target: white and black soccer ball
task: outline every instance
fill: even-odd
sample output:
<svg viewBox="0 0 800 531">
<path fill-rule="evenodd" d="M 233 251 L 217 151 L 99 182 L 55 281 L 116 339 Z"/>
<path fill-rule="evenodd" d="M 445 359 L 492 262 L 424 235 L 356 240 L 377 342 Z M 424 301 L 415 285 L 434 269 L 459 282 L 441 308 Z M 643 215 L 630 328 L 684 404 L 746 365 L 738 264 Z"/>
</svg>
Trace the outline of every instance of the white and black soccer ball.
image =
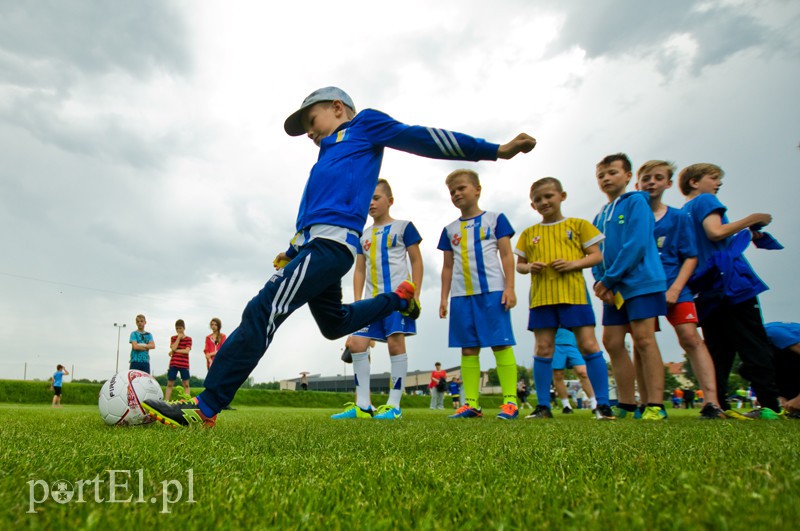
<svg viewBox="0 0 800 531">
<path fill-rule="evenodd" d="M 155 420 L 142 409 L 142 403 L 149 399 L 163 399 L 163 395 L 160 385 L 150 374 L 137 370 L 129 370 L 118 373 L 104 383 L 100 391 L 98 404 L 100 415 L 104 422 L 109 425 L 124 425 L 128 426 L 146 424 Z"/>
</svg>

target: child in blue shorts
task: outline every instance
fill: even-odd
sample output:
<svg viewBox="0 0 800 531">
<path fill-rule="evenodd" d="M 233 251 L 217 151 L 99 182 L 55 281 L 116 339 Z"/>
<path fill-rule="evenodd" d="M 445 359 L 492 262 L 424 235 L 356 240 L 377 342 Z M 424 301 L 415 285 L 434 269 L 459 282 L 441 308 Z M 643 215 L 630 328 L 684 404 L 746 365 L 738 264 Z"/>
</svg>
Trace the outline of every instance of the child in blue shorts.
<svg viewBox="0 0 800 531">
<path fill-rule="evenodd" d="M 637 408 L 635 400 L 635 373 L 633 364 L 624 343 L 625 336 L 630 329 L 641 362 L 644 384 L 648 392 L 649 400 L 642 415 L 644 420 L 661 420 L 667 418 L 663 403 L 664 379 L 663 361 L 655 336 L 656 318 L 667 313 L 666 296 L 666 279 L 653 235 L 654 221 L 647 194 L 643 192 L 624 192 L 632 176 L 631 162 L 625 154 L 619 153 L 604 157 L 595 167 L 598 185 L 609 201 L 595 218 L 594 225 L 606 236 L 601 245 L 603 257 L 601 262 L 593 268 L 595 295 L 604 302 L 603 326 L 603 342 L 610 356 L 619 395 L 617 417 L 633 416 Z"/>
<path fill-rule="evenodd" d="M 145 401 L 144 408 L 160 421 L 173 426 L 215 425 L 217 414 L 230 403 L 268 348 L 277 329 L 291 313 L 306 304 L 323 335 L 330 339 L 343 337 L 398 310 L 414 320 L 419 314 L 415 286 L 406 280 L 393 292 L 348 304 L 342 304 L 341 279 L 353 265 L 382 162 L 384 148 L 388 147 L 431 158 L 454 160 L 494 160 L 532 151 L 537 141 L 528 135 L 520 134 L 507 144 L 499 145 L 456 132 L 403 124 L 376 110 L 367 109 L 357 113 L 351 97 L 338 87 L 324 87 L 307 96 L 300 107 L 285 120 L 284 129 L 291 136 L 305 135 L 319 147 L 319 155 L 305 186 L 295 226 L 296 233 L 288 249 L 276 256 L 274 263 L 278 270 L 244 309 L 240 326 L 231 333 L 219 351 L 206 377 L 204 391 L 192 400 L 175 404 L 159 401 Z"/>
<path fill-rule="evenodd" d="M 393 313 L 354 333 L 348 340 L 346 346 L 350 349 L 354 375 L 356 398 L 355 403 L 349 403 L 343 412 L 332 415 L 332 419 L 369 418 L 392 420 L 402 418 L 400 403 L 408 368 L 408 357 L 404 337 L 416 334 L 416 322 L 397 312 Z M 423 265 L 419 244 L 422 239 L 413 223 L 409 221 L 392 219 L 389 211 L 395 200 L 390 185 L 385 179 L 379 179 L 369 207 L 369 214 L 373 219 L 373 225 L 365 229 L 361 237 L 354 272 L 354 300 L 361 300 L 365 295 L 373 297 L 383 293 L 391 293 L 404 281 L 411 279 L 419 294 L 423 276 Z M 372 340 L 387 343 L 391 362 L 389 395 L 387 403 L 376 409 L 371 404 L 370 392 L 371 368 L 369 348 Z"/>
<path fill-rule="evenodd" d="M 552 360 L 553 382 L 557 397 L 561 400 L 563 414 L 570 414 L 574 412 L 569 400 L 570 395 L 565 382 L 565 369 L 572 369 L 579 381 L 579 386 L 585 393 L 591 409 L 595 414 L 595 418 L 601 418 L 597 407 L 598 403 L 587 371 L 587 364 L 578 348 L 575 336 L 569 329 L 560 328 L 556 331 L 554 352 Z M 606 377 L 605 382 L 608 386 L 608 378 Z"/>
<path fill-rule="evenodd" d="M 481 189 L 478 174 L 472 170 L 460 169 L 451 173 L 446 179 L 452 202 L 461 212 L 461 217 L 444 228 L 438 246 L 444 253 L 440 307 L 439 312 L 440 318 L 448 317 L 448 299 L 450 299 L 449 324 L 449 347 L 462 349 L 461 365 L 465 403 L 449 418 L 474 418 L 483 416 L 479 403 L 480 371 L 479 353 L 482 347 L 491 347 L 495 355 L 498 376 L 503 396 L 503 404 L 497 418 L 505 420 L 517 419 L 518 413 L 516 388 L 517 370 L 513 347 L 515 343 L 509 311 L 517 304 L 514 289 L 514 263 L 510 239 L 515 233 L 504 214 L 484 211 L 478 205 Z"/>
<path fill-rule="evenodd" d="M 667 320 L 673 326 L 681 346 L 686 353 L 706 399 L 700 414 L 701 419 L 724 419 L 725 415 L 717 402 L 717 392 L 713 361 L 703 340 L 698 331 L 697 310 L 687 283 L 697 265 L 697 248 L 690 217 L 682 210 L 663 204 L 663 193 L 672 186 L 672 177 L 676 169 L 672 163 L 662 160 L 651 160 L 642 165 L 637 172 L 636 189 L 647 192 L 655 223 L 654 237 L 667 280 L 666 296 L 668 307 Z M 647 390 L 640 373 L 642 368 L 634 349 L 634 357 L 641 400 L 640 415 L 647 401 Z"/>
<path fill-rule="evenodd" d="M 524 230 L 516 246 L 517 261 L 516 270 L 531 277 L 530 304 L 528 327 L 535 334 L 535 350 L 533 374 L 538 404 L 528 419 L 552 418 L 549 396 L 553 375 L 553 358 L 556 334 L 559 328 L 572 329 L 581 353 L 586 361 L 588 375 L 597 398 L 596 418 L 606 420 L 615 419 L 609 403 L 606 363 L 595 336 L 595 320 L 582 270 L 598 264 L 602 260 L 599 245 L 604 235 L 587 220 L 564 217 L 560 206 L 567 196 L 558 178 L 546 177 L 533 182 L 530 191 L 531 205 L 543 218 L 542 222 Z"/>
</svg>

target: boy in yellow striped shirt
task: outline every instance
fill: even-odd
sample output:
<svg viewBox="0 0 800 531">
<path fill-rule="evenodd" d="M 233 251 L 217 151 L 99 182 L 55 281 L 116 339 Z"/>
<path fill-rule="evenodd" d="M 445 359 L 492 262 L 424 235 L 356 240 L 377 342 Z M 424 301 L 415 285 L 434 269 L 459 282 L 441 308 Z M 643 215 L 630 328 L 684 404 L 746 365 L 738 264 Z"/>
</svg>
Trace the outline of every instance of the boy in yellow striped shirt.
<svg viewBox="0 0 800 531">
<path fill-rule="evenodd" d="M 555 338 L 558 327 L 573 330 L 578 347 L 586 362 L 587 373 L 594 389 L 598 405 L 594 412 L 597 419 L 608 420 L 614 419 L 609 400 L 606 363 L 595 336 L 595 319 L 582 270 L 600 263 L 602 259 L 599 244 L 605 236 L 587 220 L 564 217 L 560 204 L 568 197 L 559 180 L 553 177 L 545 177 L 534 182 L 530 191 L 531 205 L 543 218 L 542 222 L 524 230 L 516 244 L 517 272 L 531 275 L 530 306 L 528 328 L 535 334 L 535 349 L 533 373 L 538 405 L 528 419 L 552 418 L 550 407 L 550 389 L 552 381 L 552 360 L 555 347 Z"/>
</svg>

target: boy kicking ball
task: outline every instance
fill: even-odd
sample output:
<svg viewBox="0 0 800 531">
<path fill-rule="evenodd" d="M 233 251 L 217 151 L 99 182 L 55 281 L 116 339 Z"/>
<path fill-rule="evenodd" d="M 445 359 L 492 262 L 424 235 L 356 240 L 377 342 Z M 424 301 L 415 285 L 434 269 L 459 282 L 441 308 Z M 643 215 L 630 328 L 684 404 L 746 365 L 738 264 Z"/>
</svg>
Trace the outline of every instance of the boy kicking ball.
<svg viewBox="0 0 800 531">
<path fill-rule="evenodd" d="M 302 196 L 296 223 L 296 233 L 287 251 L 278 254 L 275 263 L 286 263 L 245 307 L 240 325 L 230 335 L 219 351 L 205 381 L 205 390 L 192 400 L 172 404 L 164 401 L 146 401 L 143 407 L 160 421 L 173 426 L 214 425 L 218 413 L 228 406 L 267 350 L 277 329 L 291 313 L 306 304 L 324 336 L 330 339 L 342 337 L 398 311 L 414 320 L 419 314 L 415 285 L 405 280 L 394 292 L 343 305 L 341 279 L 353 265 L 380 169 L 384 148 L 388 147 L 431 158 L 454 160 L 484 160 L 509 159 L 520 153 L 531 152 L 537 140 L 523 133 L 501 146 L 457 132 L 403 124 L 376 110 L 368 109 L 357 113 L 351 97 L 337 87 L 325 87 L 310 94 L 283 125 L 289 136 L 307 135 L 319 148 L 319 156 L 311 171 Z"/>
</svg>

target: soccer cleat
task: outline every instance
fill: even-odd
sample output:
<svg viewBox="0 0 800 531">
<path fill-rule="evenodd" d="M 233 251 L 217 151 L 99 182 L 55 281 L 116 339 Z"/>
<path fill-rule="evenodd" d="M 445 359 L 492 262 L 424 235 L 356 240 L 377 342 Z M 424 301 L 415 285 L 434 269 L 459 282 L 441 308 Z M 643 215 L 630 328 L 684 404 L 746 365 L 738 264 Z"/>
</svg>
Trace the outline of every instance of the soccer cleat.
<svg viewBox="0 0 800 531">
<path fill-rule="evenodd" d="M 641 405 L 636 408 L 636 409 L 633 413 L 633 419 L 635 420 L 639 420 L 641 419 L 645 409 L 645 406 Z"/>
<path fill-rule="evenodd" d="M 699 418 L 703 420 L 707 420 L 726 419 L 726 415 L 724 411 L 718 406 L 714 404 L 708 403 L 701 409 Z"/>
<path fill-rule="evenodd" d="M 464 405 L 457 410 L 453 415 L 448 416 L 448 418 L 478 418 L 483 416 L 481 408 L 475 408 L 468 405 Z"/>
<path fill-rule="evenodd" d="M 794 409 L 786 408 L 785 410 L 784 408 L 785 415 L 784 415 L 786 419 L 800 419 L 800 410 L 796 409 Z"/>
<path fill-rule="evenodd" d="M 420 316 L 421 307 L 415 298 L 416 290 L 415 284 L 408 280 L 404 280 L 393 293 L 397 294 L 403 300 L 407 301 L 407 308 L 404 310 L 400 310 L 401 315 L 403 315 L 415 321 Z"/>
<path fill-rule="evenodd" d="M 497 418 L 503 420 L 512 420 L 518 418 L 519 411 L 515 403 L 509 402 L 504 404 L 500 406 L 501 412 L 497 414 Z"/>
<path fill-rule="evenodd" d="M 608 405 L 599 405 L 593 412 L 596 420 L 616 420 L 613 409 Z"/>
<path fill-rule="evenodd" d="M 551 410 L 547 406 L 541 405 L 537 405 L 533 412 L 525 417 L 527 419 L 552 419 L 553 417 Z"/>
<path fill-rule="evenodd" d="M 210 417 L 206 417 L 198 407 L 196 398 L 192 398 L 187 400 L 168 402 L 161 400 L 145 400 L 142 404 L 143 409 L 157 420 L 168 426 L 175 427 L 184 427 L 198 425 L 209 428 L 215 426 L 217 416 Z"/>
<path fill-rule="evenodd" d="M 783 410 L 777 412 L 769 408 L 764 407 L 760 407 L 753 410 L 749 412 L 744 415 L 745 417 L 753 419 L 768 420 L 782 420 L 784 415 Z"/>
<path fill-rule="evenodd" d="M 400 409 L 387 404 L 378 407 L 373 417 L 374 419 L 387 420 L 393 420 L 402 418 L 402 414 Z"/>
<path fill-rule="evenodd" d="M 632 418 L 634 419 L 641 418 L 636 416 L 636 412 L 638 409 L 634 410 L 633 412 L 617 406 L 613 408 L 613 411 L 615 418 L 619 419 Z"/>
<path fill-rule="evenodd" d="M 342 419 L 365 418 L 369 419 L 374 417 L 374 409 L 365 410 L 359 407 L 354 402 L 350 402 L 345 404 L 346 409 L 342 412 L 333 415 L 329 418 L 337 420 Z"/>
<path fill-rule="evenodd" d="M 572 408 L 568 406 L 567 406 L 562 409 L 562 414 L 573 414 L 574 412 Z"/>
<path fill-rule="evenodd" d="M 724 411 L 726 418 L 736 420 L 747 421 L 754 420 L 754 419 L 746 416 L 733 409 L 729 409 Z"/>
<path fill-rule="evenodd" d="M 667 419 L 667 413 L 663 408 L 655 406 L 647 406 L 642 414 L 642 420 L 660 421 Z"/>
</svg>

